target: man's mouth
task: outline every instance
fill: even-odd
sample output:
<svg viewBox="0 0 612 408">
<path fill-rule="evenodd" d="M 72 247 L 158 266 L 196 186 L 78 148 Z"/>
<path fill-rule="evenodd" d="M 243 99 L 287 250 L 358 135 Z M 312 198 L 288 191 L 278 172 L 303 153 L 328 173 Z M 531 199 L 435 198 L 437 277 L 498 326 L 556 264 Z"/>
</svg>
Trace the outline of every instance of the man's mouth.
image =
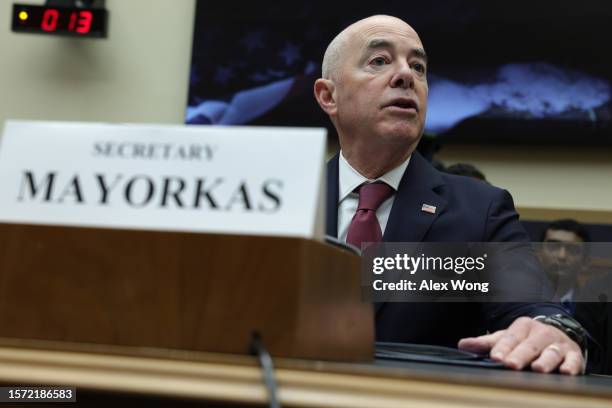
<svg viewBox="0 0 612 408">
<path fill-rule="evenodd" d="M 397 98 L 384 105 L 382 109 L 388 109 L 399 112 L 413 113 L 417 113 L 419 111 L 418 106 L 415 100 L 408 98 Z"/>
</svg>

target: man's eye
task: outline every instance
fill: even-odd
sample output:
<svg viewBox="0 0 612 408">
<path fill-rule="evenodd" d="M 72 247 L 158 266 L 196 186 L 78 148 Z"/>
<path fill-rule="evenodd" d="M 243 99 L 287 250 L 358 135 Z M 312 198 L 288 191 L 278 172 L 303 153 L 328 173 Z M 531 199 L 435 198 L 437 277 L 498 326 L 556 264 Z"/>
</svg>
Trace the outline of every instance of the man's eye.
<svg viewBox="0 0 612 408">
<path fill-rule="evenodd" d="M 420 63 L 414 63 L 411 68 L 420 73 L 425 73 L 426 69 L 424 65 Z"/>
<path fill-rule="evenodd" d="M 381 66 L 386 64 L 386 59 L 382 57 L 375 57 L 371 62 L 372 65 Z"/>
</svg>

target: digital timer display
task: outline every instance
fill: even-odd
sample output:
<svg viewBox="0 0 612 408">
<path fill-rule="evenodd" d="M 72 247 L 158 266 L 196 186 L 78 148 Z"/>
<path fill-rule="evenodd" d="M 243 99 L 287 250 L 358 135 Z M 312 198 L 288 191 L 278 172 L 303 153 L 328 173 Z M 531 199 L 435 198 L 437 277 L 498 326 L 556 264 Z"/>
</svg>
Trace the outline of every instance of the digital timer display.
<svg viewBox="0 0 612 408">
<path fill-rule="evenodd" d="M 65 35 L 81 37 L 94 37 L 101 38 L 106 37 L 107 19 L 107 11 L 104 9 L 96 9 L 57 7 L 14 4 L 13 7 L 12 30 L 16 32 L 38 33 L 47 34 Z"/>
</svg>

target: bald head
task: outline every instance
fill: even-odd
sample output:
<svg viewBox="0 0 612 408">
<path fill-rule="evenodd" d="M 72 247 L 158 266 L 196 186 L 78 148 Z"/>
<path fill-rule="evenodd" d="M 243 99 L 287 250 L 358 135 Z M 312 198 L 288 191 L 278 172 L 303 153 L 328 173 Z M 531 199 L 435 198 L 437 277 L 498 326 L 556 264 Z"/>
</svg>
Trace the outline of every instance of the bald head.
<svg viewBox="0 0 612 408">
<path fill-rule="evenodd" d="M 384 15 L 375 15 L 358 21 L 350 25 L 337 35 L 329 44 L 324 55 L 322 66 L 322 77 L 326 79 L 337 79 L 340 71 L 340 67 L 346 56 L 346 51 L 354 36 L 366 32 L 372 27 L 379 25 L 396 25 L 408 30 L 416 34 L 413 28 L 401 19 L 392 16 Z"/>
<path fill-rule="evenodd" d="M 415 148 L 423 132 L 426 115 L 428 90 L 427 77 L 427 58 L 418 34 L 405 22 L 395 17 L 380 15 L 360 20 L 339 33 L 328 46 L 324 57 L 322 70 L 323 77 L 314 82 L 314 94 L 320 107 L 328 114 L 337 131 L 342 153 L 352 167 L 368 178 L 377 177 L 406 160 Z"/>
</svg>

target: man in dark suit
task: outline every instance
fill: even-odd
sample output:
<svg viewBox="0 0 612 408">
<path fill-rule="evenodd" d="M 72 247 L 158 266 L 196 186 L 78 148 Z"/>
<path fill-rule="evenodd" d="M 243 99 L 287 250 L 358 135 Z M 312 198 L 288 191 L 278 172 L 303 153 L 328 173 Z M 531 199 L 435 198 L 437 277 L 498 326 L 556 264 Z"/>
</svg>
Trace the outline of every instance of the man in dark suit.
<svg viewBox="0 0 612 408">
<path fill-rule="evenodd" d="M 427 107 L 427 57 L 417 33 L 403 21 L 389 16 L 375 16 L 357 22 L 340 33 L 329 45 L 323 60 L 323 76 L 314 83 L 315 98 L 337 129 L 341 150 L 328 164 L 327 233 L 357 245 L 365 241 L 410 242 L 426 241 L 485 242 L 529 241 L 520 224 L 511 197 L 507 192 L 474 180 L 441 173 L 431 167 L 415 150 L 423 131 Z M 377 339 L 381 340 L 446 344 L 457 344 L 461 348 L 480 352 L 490 351 L 491 358 L 504 362 L 509 368 L 520 369 L 530 365 L 534 371 L 549 372 L 558 368 L 562 373 L 577 374 L 583 370 L 584 360 L 579 345 L 567 336 L 563 326 L 554 327 L 549 319 L 545 325 L 531 316 L 560 314 L 563 310 L 554 304 L 496 303 L 449 304 L 437 303 L 387 303 L 378 308 L 376 318 Z M 486 328 L 492 332 L 481 336 Z"/>
</svg>

